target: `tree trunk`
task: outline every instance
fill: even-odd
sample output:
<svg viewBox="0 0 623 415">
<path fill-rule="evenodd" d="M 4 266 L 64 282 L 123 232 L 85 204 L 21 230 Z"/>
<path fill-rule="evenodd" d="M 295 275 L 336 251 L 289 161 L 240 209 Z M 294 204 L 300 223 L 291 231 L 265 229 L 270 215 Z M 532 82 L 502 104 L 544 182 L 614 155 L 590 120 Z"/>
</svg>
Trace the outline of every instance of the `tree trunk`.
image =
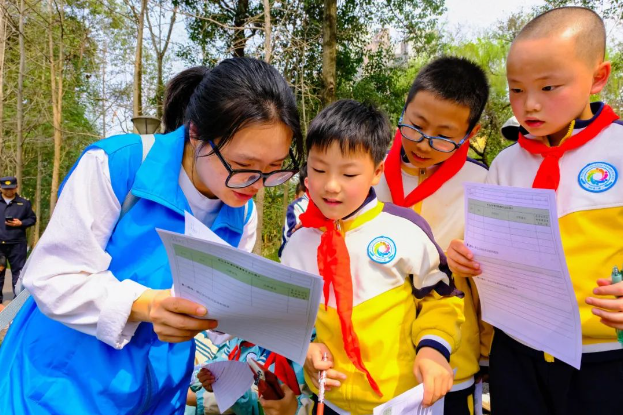
<svg viewBox="0 0 623 415">
<path fill-rule="evenodd" d="M 289 197 L 290 181 L 287 182 L 283 184 L 283 209 L 282 222 L 286 223 L 285 222 L 286 217 L 287 213 L 287 209 L 289 205 L 290 201 Z"/>
<path fill-rule="evenodd" d="M 264 204 L 265 188 L 261 187 L 256 196 L 255 200 L 258 216 L 257 231 L 257 238 L 252 252 L 260 256 L 262 254 L 263 240 L 263 228 Z M 265 55 L 264 60 L 270 64 L 272 45 L 270 35 L 271 31 L 270 0 L 263 0 L 264 9 L 265 31 Z M 247 0 L 240 0 L 238 5 L 244 1 L 248 8 L 248 4 Z"/>
<path fill-rule="evenodd" d="M 144 25 L 145 16 L 147 8 L 147 0 L 141 0 L 141 8 L 137 24 L 138 24 L 137 43 L 136 48 L 134 68 L 133 99 L 133 117 L 142 116 L 142 49 Z"/>
<path fill-rule="evenodd" d="M 157 55 L 157 74 L 156 97 L 156 101 L 157 115 L 156 115 L 158 119 L 162 119 L 163 113 L 164 89 L 165 89 L 163 77 L 163 63 L 164 55 Z"/>
<path fill-rule="evenodd" d="M 263 0 L 264 13 L 265 29 L 265 40 L 264 44 L 265 48 L 265 55 L 264 60 L 269 64 L 271 60 L 272 51 L 271 34 L 272 29 L 271 26 L 270 1 L 270 0 Z"/>
<path fill-rule="evenodd" d="M 165 85 L 163 77 L 163 63 L 170 41 L 173 29 L 176 19 L 178 6 L 174 7 L 169 25 L 168 30 L 164 44 L 162 44 L 162 24 L 161 20 L 163 7 L 162 6 L 162 0 L 159 1 L 158 27 L 158 35 L 156 38 L 156 34 L 150 20 L 149 13 L 145 14 L 149 30 L 157 61 L 157 73 L 155 97 L 157 113 L 157 118 L 162 119 L 163 111 L 163 105 L 165 89 Z"/>
<path fill-rule="evenodd" d="M 257 212 L 257 223 L 256 234 L 257 236 L 253 250 L 253 254 L 262 255 L 263 239 L 263 228 L 264 208 L 265 188 L 261 187 L 255 197 L 255 201 Z"/>
<path fill-rule="evenodd" d="M 324 0 L 323 35 L 323 58 L 322 71 L 323 85 L 322 100 L 324 106 L 336 100 L 336 65 L 337 43 L 337 0 Z"/>
<path fill-rule="evenodd" d="M 306 137 L 307 131 L 307 125 L 306 102 L 305 98 L 306 90 L 304 65 L 304 56 L 305 58 L 307 40 L 305 35 L 300 52 L 298 62 L 298 68 L 297 73 L 299 77 L 300 84 L 301 98 L 301 107 L 302 125 L 302 129 L 303 137 Z M 307 25 L 307 21 L 305 18 L 303 21 L 303 26 L 305 29 Z M 303 30 L 303 33 L 306 33 L 306 30 Z"/>
<path fill-rule="evenodd" d="M 101 113 L 102 119 L 102 137 L 105 138 L 106 136 L 106 77 L 107 55 L 107 43 L 105 39 L 104 43 L 103 52 L 102 77 L 102 88 L 101 107 L 102 115 Z"/>
<path fill-rule="evenodd" d="M 4 101 L 4 66 L 5 60 L 6 38 L 6 31 L 7 21 L 5 17 L 4 12 L 0 12 L 0 171 L 5 171 L 5 168 L 2 163 L 3 158 L 2 156 L 2 152 L 4 144 L 4 123 L 3 125 Z M 5 10 L 6 0 L 0 0 L 0 10 Z"/>
<path fill-rule="evenodd" d="M 40 235 L 40 226 L 42 221 L 41 204 L 42 170 L 42 164 L 41 145 L 40 142 L 37 146 L 37 176 L 35 193 L 34 208 L 35 213 L 38 215 L 37 221 L 35 223 L 34 229 L 32 237 L 32 247 L 34 248 L 38 242 Z"/>
<path fill-rule="evenodd" d="M 245 24 L 247 23 L 248 16 L 249 0 L 238 0 L 234 20 L 234 33 L 232 41 L 233 55 L 235 57 L 244 57 L 247 38 L 244 29 Z"/>
<path fill-rule="evenodd" d="M 22 184 L 23 156 L 22 152 L 23 136 L 23 81 L 25 69 L 25 57 L 24 33 L 25 5 L 24 0 L 20 0 L 19 19 L 19 52 L 20 54 L 18 76 L 18 87 L 16 96 L 17 100 L 16 127 L 17 138 L 16 153 L 16 170 L 15 174 L 18 182 L 18 187 L 21 188 Z"/>
<path fill-rule="evenodd" d="M 54 49 L 55 43 L 53 37 L 53 30 L 51 26 L 49 30 L 50 66 L 51 89 L 53 112 L 54 142 L 54 151 L 53 166 L 50 195 L 50 214 L 51 216 L 56 204 L 59 185 L 61 157 L 62 135 L 62 108 L 63 88 L 64 40 L 63 36 L 64 14 L 63 9 L 65 5 L 61 2 L 57 6 L 59 9 L 60 27 L 61 37 L 58 43 L 58 60 L 56 60 Z M 53 0 L 49 0 L 48 5 L 48 9 L 51 21 L 53 16 Z"/>
</svg>

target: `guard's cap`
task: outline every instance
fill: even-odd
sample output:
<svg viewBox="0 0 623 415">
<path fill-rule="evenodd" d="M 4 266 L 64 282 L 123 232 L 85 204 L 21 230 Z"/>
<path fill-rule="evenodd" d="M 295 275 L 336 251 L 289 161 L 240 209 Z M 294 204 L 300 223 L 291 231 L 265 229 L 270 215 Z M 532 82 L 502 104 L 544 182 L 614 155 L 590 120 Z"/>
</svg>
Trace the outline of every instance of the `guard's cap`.
<svg viewBox="0 0 623 415">
<path fill-rule="evenodd" d="M 17 187 L 17 181 L 16 177 L 12 176 L 7 176 L 9 177 L 4 177 L 0 178 L 0 188 L 5 189 L 13 189 Z"/>
</svg>

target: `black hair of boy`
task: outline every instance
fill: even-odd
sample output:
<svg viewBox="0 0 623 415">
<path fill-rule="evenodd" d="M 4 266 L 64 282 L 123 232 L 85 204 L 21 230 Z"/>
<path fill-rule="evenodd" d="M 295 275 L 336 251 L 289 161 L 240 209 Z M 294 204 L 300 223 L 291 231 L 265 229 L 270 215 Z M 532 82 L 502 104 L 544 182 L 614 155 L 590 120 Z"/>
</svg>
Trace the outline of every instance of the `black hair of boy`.
<svg viewBox="0 0 623 415">
<path fill-rule="evenodd" d="M 469 108 L 468 133 L 476 126 L 486 105 L 489 95 L 489 85 L 486 74 L 480 66 L 470 60 L 458 57 L 445 56 L 436 59 L 425 66 L 419 71 L 409 92 L 406 105 L 410 103 L 418 92 L 425 91 L 432 93 L 441 99 L 455 103 Z"/>
<path fill-rule="evenodd" d="M 376 167 L 384 159 L 388 148 L 392 140 L 392 133 L 389 121 L 385 114 L 371 105 L 363 104 L 353 100 L 339 100 L 326 107 L 312 120 L 307 133 L 306 145 L 307 155 L 313 147 L 323 152 L 335 142 L 339 143 L 341 151 L 345 154 L 363 151 L 369 153 Z"/>
</svg>

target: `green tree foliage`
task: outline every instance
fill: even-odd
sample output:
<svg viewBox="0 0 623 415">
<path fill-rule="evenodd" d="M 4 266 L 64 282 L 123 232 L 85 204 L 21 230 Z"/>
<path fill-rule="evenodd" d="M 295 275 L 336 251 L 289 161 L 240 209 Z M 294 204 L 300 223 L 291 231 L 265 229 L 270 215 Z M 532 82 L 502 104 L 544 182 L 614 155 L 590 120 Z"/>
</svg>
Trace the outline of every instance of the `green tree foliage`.
<svg viewBox="0 0 623 415">
<path fill-rule="evenodd" d="M 65 92 L 63 98 L 63 134 L 66 139 L 64 144 L 61 168 L 62 176 L 66 173 L 87 143 L 97 138 L 97 132 L 88 116 L 84 98 L 89 80 L 85 75 L 96 69 L 96 57 L 97 45 L 89 35 L 83 19 L 85 12 L 80 2 L 69 2 L 66 6 L 64 25 L 50 27 L 45 3 L 33 4 L 26 10 L 28 23 L 25 27 L 26 67 L 24 86 L 24 164 L 23 168 L 24 178 L 21 192 L 24 196 L 32 199 L 35 193 L 37 172 L 37 152 L 42 151 L 42 211 L 37 214 L 46 224 L 49 213 L 47 201 L 49 197 L 53 154 L 50 79 L 47 41 L 40 35 L 53 29 L 53 35 L 58 39 L 63 38 L 65 52 L 64 69 Z M 2 174 L 13 174 L 15 167 L 15 150 L 16 146 L 15 125 L 16 104 L 15 99 L 19 54 L 17 30 L 11 30 L 7 40 L 7 52 L 5 60 L 4 140 Z M 17 18 L 17 10 L 8 8 L 7 11 L 14 22 Z"/>
<path fill-rule="evenodd" d="M 401 94 L 396 95 L 394 86 L 398 84 L 395 57 L 391 55 L 395 42 L 388 36 L 374 50 L 368 47 L 376 33 L 382 32 L 382 28 L 393 27 L 396 32 L 395 37 L 412 45 L 413 53 L 421 53 L 428 50 L 438 39 L 436 28 L 437 19 L 444 10 L 444 0 L 430 0 L 418 2 L 403 0 L 380 1 L 368 0 L 346 0 L 338 2 L 337 89 L 338 98 L 356 98 L 376 103 L 392 113 L 399 112 Z M 305 109 L 307 122 L 320 110 L 322 55 L 322 30 L 323 0 L 297 0 L 293 1 L 273 1 L 271 10 L 273 25 L 273 56 L 272 63 L 280 69 L 288 81 L 295 86 L 301 104 Z M 181 56 L 193 63 L 213 64 L 225 57 L 237 54 L 236 33 L 244 32 L 245 54 L 260 57 L 262 52 L 262 2 L 237 0 L 213 2 L 198 2 L 194 0 L 178 0 L 182 9 L 192 15 L 188 30 L 189 36 L 201 51 L 199 60 L 189 47 L 181 52 Z M 247 10 L 245 24 L 233 24 L 240 9 Z"/>
<path fill-rule="evenodd" d="M 505 121 L 513 115 L 509 104 L 505 65 L 510 42 L 495 34 L 458 45 L 448 45 L 446 53 L 467 58 L 477 63 L 486 71 L 490 84 L 490 96 L 480 121 L 481 129 L 472 144 L 472 150 L 474 157 L 489 165 L 499 152 L 511 143 L 502 137 L 500 130 Z"/>
<path fill-rule="evenodd" d="M 193 56 L 195 48 L 187 48 L 182 53 L 193 61 L 213 65 L 225 57 L 232 56 L 244 56 L 248 41 L 261 29 L 263 7 L 261 1 L 253 0 L 227 0 L 213 1 L 191 0 L 176 0 L 175 4 L 180 6 L 181 10 L 188 15 L 187 29 L 189 37 L 201 53 L 199 59 Z"/>
</svg>

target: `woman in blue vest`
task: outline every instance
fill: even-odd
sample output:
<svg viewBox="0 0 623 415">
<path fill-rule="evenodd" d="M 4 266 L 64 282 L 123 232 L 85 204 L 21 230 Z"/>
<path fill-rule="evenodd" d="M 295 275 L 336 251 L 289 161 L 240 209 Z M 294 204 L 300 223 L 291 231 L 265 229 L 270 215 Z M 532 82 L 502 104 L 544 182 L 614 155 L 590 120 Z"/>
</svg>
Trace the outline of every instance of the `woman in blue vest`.
<svg viewBox="0 0 623 415">
<path fill-rule="evenodd" d="M 182 414 L 193 364 L 194 342 L 190 341 L 198 332 L 217 326 L 215 321 L 198 319 L 208 311 L 199 305 L 170 295 L 172 280 L 166 254 L 155 228 L 184 233 L 184 212 L 189 211 L 230 244 L 249 251 L 254 244 L 257 213 L 251 199 L 262 186 L 275 186 L 288 180 L 296 170 L 292 146 L 301 154 L 302 140 L 295 98 L 282 76 L 272 66 L 252 58 L 226 59 L 213 69 L 193 68 L 181 73 L 169 83 L 165 109 L 166 134 L 158 136 L 143 162 L 143 144 L 140 136 L 130 134 L 103 139 L 87 148 L 64 182 L 53 217 L 31 257 L 23 282 L 32 295 L 13 322 L 0 350 L 0 414 L 167 414 Z M 122 205 L 129 196 L 137 202 L 121 215 Z"/>
</svg>

